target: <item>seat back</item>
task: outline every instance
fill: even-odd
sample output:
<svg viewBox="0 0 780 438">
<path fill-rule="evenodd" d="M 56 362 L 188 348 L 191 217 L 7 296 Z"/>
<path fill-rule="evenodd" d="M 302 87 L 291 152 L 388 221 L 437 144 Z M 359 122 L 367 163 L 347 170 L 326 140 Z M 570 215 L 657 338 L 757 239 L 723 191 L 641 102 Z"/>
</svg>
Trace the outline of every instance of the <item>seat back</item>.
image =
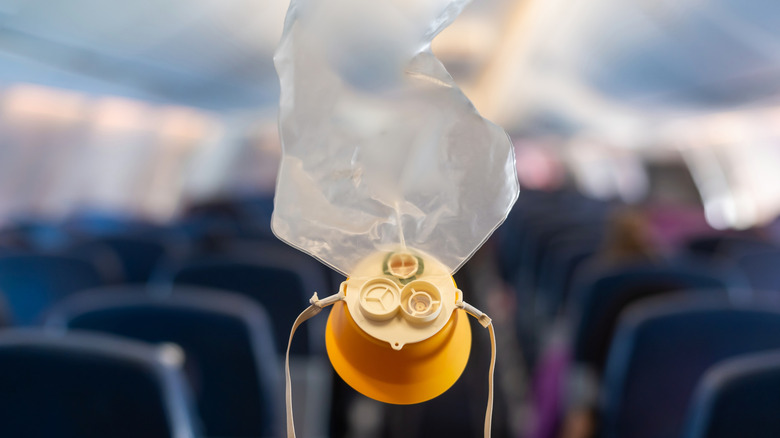
<svg viewBox="0 0 780 438">
<path fill-rule="evenodd" d="M 246 242 L 240 245 L 231 244 L 224 247 L 224 252 L 217 255 L 208 255 L 161 271 L 156 280 L 163 287 L 186 285 L 213 287 L 236 292 L 258 301 L 267 310 L 272 322 L 279 354 L 283 355 L 287 346 L 289 333 L 297 316 L 309 305 L 309 299 L 316 290 L 322 297 L 335 293 L 321 263 L 293 248 L 281 243 L 265 244 Z M 322 317 L 309 320 L 298 329 L 291 348 L 291 369 L 297 426 L 303 436 L 327 436 L 328 409 L 331 401 L 330 380 L 332 376 L 332 367 L 324 359 L 324 334 L 327 318 Z"/>
<path fill-rule="evenodd" d="M 56 335 L 42 332 L 7 331 L 0 333 L 0 436 L 38 438 L 91 438 L 114 437 L 121 438 L 154 437 L 189 438 L 195 436 L 192 414 L 186 385 L 181 375 L 177 355 L 147 345 L 112 337 L 84 334 Z"/>
<path fill-rule="evenodd" d="M 741 256 L 736 260 L 739 267 L 744 273 L 751 287 L 756 290 L 780 292 L 780 269 L 777 268 L 780 266 L 780 248 L 776 249 L 769 249 L 748 253 Z"/>
<path fill-rule="evenodd" d="M 176 343 L 185 353 L 185 371 L 194 392 L 206 436 L 233 437 L 263 437 L 278 436 L 280 423 L 277 407 L 282 406 L 279 361 L 273 343 L 272 329 L 266 313 L 258 304 L 242 296 L 224 292 L 200 290 L 175 290 L 173 294 L 165 297 L 153 297 L 140 290 L 114 288 L 75 295 L 61 302 L 48 316 L 47 325 L 84 330 L 100 331 L 153 343 Z"/>
<path fill-rule="evenodd" d="M 84 261 L 93 266 L 98 272 L 105 285 L 123 283 L 125 275 L 121 260 L 113 249 L 105 245 L 96 243 L 85 245 L 78 243 L 77 244 L 66 246 L 53 254 L 78 259 Z"/>
<path fill-rule="evenodd" d="M 102 285 L 103 280 L 95 267 L 85 261 L 68 257 L 49 255 L 30 255 L 10 255 L 0 257 L 0 291 L 6 298 L 14 323 L 21 325 L 29 325 L 34 323 L 42 311 L 58 300 L 72 293 Z"/>
<path fill-rule="evenodd" d="M 609 347 L 620 313 L 631 304 L 641 299 L 670 292 L 684 290 L 708 290 L 723 291 L 729 287 L 729 282 L 722 274 L 692 266 L 670 265 L 641 265 L 619 270 L 601 277 L 580 292 L 578 307 L 579 319 L 576 328 L 574 346 L 574 360 L 591 368 L 598 374 L 603 370 Z"/>
<path fill-rule="evenodd" d="M 207 257 L 186 263 L 161 276 L 160 281 L 164 283 L 168 282 L 178 285 L 188 285 L 229 290 L 249 297 L 255 300 L 268 310 L 274 329 L 278 351 L 283 353 L 287 345 L 289 331 L 298 315 L 309 305 L 308 300 L 315 291 L 324 296 L 332 293 L 320 265 L 313 260 L 302 254 L 288 252 L 271 252 L 254 254 L 251 261 L 225 255 Z M 292 353 L 297 355 L 322 350 L 324 327 L 318 320 L 301 327 L 293 344 Z"/>
<path fill-rule="evenodd" d="M 630 309 L 622 320 L 611 349 L 604 380 L 603 437 L 661 438 L 681 436 L 685 413 L 696 383 L 708 367 L 724 359 L 746 353 L 780 348 L 780 301 L 755 298 L 748 302 L 736 303 L 725 294 L 682 294 L 645 301 Z"/>
<path fill-rule="evenodd" d="M 602 238 L 596 233 L 581 234 L 577 233 L 569 233 L 557 237 L 552 240 L 540 268 L 539 298 L 538 302 L 543 313 L 549 318 L 554 317 L 563 307 L 567 297 L 567 293 L 577 267 L 589 257 L 595 254 Z"/>
<path fill-rule="evenodd" d="M 751 354 L 740 356 L 720 362 L 709 369 L 699 383 L 688 416 L 685 438 L 728 438 L 740 436 L 755 438 L 772 438 L 780 436 L 780 357 L 780 351 Z"/>
<path fill-rule="evenodd" d="M 159 263 L 171 252 L 168 246 L 159 239 L 151 238 L 140 235 L 114 235 L 95 237 L 89 240 L 76 244 L 75 248 L 84 251 L 94 248 L 109 248 L 119 261 L 123 275 L 124 283 L 144 283 L 148 282 Z"/>
<path fill-rule="evenodd" d="M 536 246 L 536 234 L 540 225 L 544 226 L 552 219 L 553 223 L 568 222 L 576 222 L 580 219 L 593 219 L 605 216 L 610 207 L 606 204 L 585 198 L 578 194 L 572 192 L 530 193 L 526 191 L 521 193 L 516 203 L 508 216 L 504 226 L 500 227 L 496 236 L 498 243 L 498 259 L 499 269 L 503 278 L 510 283 L 517 283 L 523 275 L 527 275 L 526 266 L 529 262 L 525 257 L 530 253 L 526 250 Z"/>
<path fill-rule="evenodd" d="M 57 223 L 29 218 L 12 223 L 0 229 L 0 243 L 15 249 L 40 250 L 55 250 L 64 246 L 69 242 L 72 236 Z"/>
</svg>

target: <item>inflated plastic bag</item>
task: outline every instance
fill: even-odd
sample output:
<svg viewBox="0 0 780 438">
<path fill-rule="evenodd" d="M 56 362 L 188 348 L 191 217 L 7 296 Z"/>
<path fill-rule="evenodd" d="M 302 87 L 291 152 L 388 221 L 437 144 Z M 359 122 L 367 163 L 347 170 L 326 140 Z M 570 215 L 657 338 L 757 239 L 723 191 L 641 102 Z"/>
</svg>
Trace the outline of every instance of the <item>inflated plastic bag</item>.
<svg viewBox="0 0 780 438">
<path fill-rule="evenodd" d="M 430 50 L 431 40 L 458 15 L 467 2 L 460 0 L 292 0 L 285 24 L 284 33 L 274 59 L 281 83 L 280 122 L 283 156 L 278 178 L 272 226 L 277 237 L 349 276 L 360 262 L 379 252 L 409 251 L 435 258 L 452 273 L 464 264 L 504 219 L 519 194 L 512 145 L 504 130 L 481 117 Z"/>
</svg>

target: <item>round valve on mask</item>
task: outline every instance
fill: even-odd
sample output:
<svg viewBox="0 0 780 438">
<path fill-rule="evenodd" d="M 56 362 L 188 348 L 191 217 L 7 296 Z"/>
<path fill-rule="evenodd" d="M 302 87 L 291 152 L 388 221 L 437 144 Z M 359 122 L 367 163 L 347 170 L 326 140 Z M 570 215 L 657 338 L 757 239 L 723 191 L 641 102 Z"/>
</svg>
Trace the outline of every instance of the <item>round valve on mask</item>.
<svg viewBox="0 0 780 438">
<path fill-rule="evenodd" d="M 418 280 L 410 283 L 405 286 L 401 293 L 401 298 L 403 313 L 408 320 L 414 323 L 426 323 L 436 319 L 441 311 L 441 294 L 438 288 L 432 283 L 425 281 Z"/>
<path fill-rule="evenodd" d="M 396 277 L 402 280 L 408 279 L 422 272 L 420 262 L 417 257 L 406 252 L 397 252 L 390 254 L 386 262 L 386 269 L 387 273 Z"/>
<path fill-rule="evenodd" d="M 446 268 L 436 260 L 417 251 L 402 250 L 388 253 L 377 253 L 368 258 L 356 268 L 353 275 L 342 284 L 346 304 L 355 323 L 367 334 L 378 340 L 387 342 L 394 350 L 402 350 L 405 345 L 423 341 L 433 336 L 445 326 L 455 309 L 460 293 Z"/>
<path fill-rule="evenodd" d="M 401 299 L 401 294 L 397 285 L 393 281 L 383 278 L 376 278 L 365 283 L 361 289 L 359 303 L 360 309 L 366 318 L 377 321 L 383 321 L 392 318 L 397 313 Z"/>
</svg>

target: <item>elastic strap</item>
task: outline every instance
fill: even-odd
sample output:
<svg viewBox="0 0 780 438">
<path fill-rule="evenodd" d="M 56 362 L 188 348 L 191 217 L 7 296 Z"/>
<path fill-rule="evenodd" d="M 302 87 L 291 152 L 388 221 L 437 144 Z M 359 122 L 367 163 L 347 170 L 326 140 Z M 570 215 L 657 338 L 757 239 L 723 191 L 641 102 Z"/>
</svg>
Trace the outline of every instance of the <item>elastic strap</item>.
<svg viewBox="0 0 780 438">
<path fill-rule="evenodd" d="M 478 320 L 481 325 L 489 330 L 491 345 L 491 358 L 489 367 L 488 382 L 488 396 L 484 428 L 484 438 L 491 438 L 491 433 L 494 391 L 494 374 L 496 358 L 496 345 L 494 329 L 491 318 L 471 305 L 461 300 L 456 305 Z"/>
<path fill-rule="evenodd" d="M 289 363 L 291 343 L 296 330 L 302 323 L 320 313 L 322 309 L 344 299 L 345 295 L 341 292 L 320 300 L 315 292 L 310 301 L 311 305 L 302 312 L 296 319 L 291 330 L 286 353 L 285 364 L 286 392 L 285 390 L 286 404 L 286 421 L 287 437 L 292 438 L 296 437 L 293 419 L 292 392 L 292 388 Z"/>
<path fill-rule="evenodd" d="M 491 428 L 493 407 L 494 375 L 496 360 L 496 345 L 494 328 L 492 322 L 488 327 L 491 344 L 491 357 L 488 381 L 489 388 L 488 397 L 488 401 L 486 410 L 485 429 L 485 437 L 489 438 L 491 433 Z"/>
</svg>

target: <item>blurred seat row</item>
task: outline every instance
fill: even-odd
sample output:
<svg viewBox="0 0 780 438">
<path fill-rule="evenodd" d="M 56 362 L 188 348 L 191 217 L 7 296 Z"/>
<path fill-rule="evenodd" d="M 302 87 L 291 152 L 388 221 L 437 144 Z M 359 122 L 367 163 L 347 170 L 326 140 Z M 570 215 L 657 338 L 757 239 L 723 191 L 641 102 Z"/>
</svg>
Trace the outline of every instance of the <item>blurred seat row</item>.
<svg viewBox="0 0 780 438">
<path fill-rule="evenodd" d="M 497 332 L 500 362 L 493 437 L 582 438 L 691 438 L 780 436 L 780 259 L 780 245 L 772 226 L 740 232 L 709 229 L 699 209 L 673 205 L 626 206 L 588 199 L 572 191 L 524 192 L 505 223 L 456 279 L 472 300 L 492 313 L 491 302 L 475 295 L 489 271 L 503 282 L 502 312 L 514 303 L 507 330 Z M 282 437 L 283 433 L 282 355 L 293 320 L 305 308 L 312 293 L 331 294 L 343 278 L 314 260 L 276 240 L 270 231 L 271 199 L 255 198 L 200 204 L 169 224 L 152 224 L 128 218 L 93 213 L 54 223 L 36 219 L 21 220 L 0 229 L 0 407 L 0 436 Z M 486 365 L 479 334 L 465 376 L 444 396 L 415 408 L 394 407 L 377 414 L 376 408 L 335 379 L 323 355 L 325 318 L 315 318 L 302 327 L 292 346 L 296 423 L 300 436 L 423 437 L 445 433 L 449 437 L 480 436 Z M 530 416 L 518 419 L 509 394 L 523 390 Z M 515 336 L 521 355 L 510 351 Z"/>
<path fill-rule="evenodd" d="M 759 437 L 780 436 L 780 398 L 775 391 L 780 375 L 780 247 L 769 224 L 766 228 L 740 231 L 718 231 L 707 227 L 700 209 L 665 205 L 624 206 L 590 200 L 573 192 L 525 192 L 496 238 L 499 273 L 512 289 L 516 304 L 517 337 L 531 378 L 529 399 L 535 417 L 523 431 L 523 436 L 540 437 L 668 438 Z"/>
<path fill-rule="evenodd" d="M 281 361 L 290 327 L 314 291 L 329 295 L 340 278 L 312 259 L 274 240 L 269 230 L 270 199 L 202 204 L 172 224 L 150 224 L 119 217 L 92 215 L 62 222 L 22 221 L 0 230 L 0 402 L 0 436 L 49 437 L 125 436 L 130 437 L 274 437 L 283 435 L 284 419 Z M 327 436 L 330 373 L 322 358 L 323 319 L 303 326 L 291 347 L 298 429 L 308 436 Z"/>
</svg>

